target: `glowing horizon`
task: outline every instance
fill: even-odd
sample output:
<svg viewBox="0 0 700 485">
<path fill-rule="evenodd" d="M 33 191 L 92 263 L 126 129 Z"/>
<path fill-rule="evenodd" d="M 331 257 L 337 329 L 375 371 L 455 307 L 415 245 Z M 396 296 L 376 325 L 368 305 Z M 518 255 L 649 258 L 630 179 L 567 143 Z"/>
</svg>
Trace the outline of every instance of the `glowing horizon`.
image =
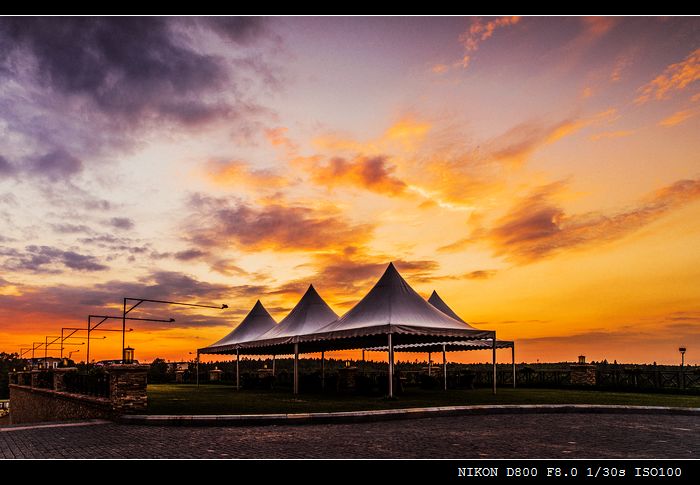
<svg viewBox="0 0 700 485">
<path fill-rule="evenodd" d="M 120 314 L 124 296 L 229 305 L 226 311 L 143 305 L 134 316 L 177 319 L 173 324 L 135 324 L 127 339 L 139 359 L 190 360 L 191 352 L 215 342 L 234 328 L 259 299 L 279 323 L 311 283 L 339 316 L 361 299 L 392 260 L 408 283 L 426 299 L 434 289 L 458 315 L 475 327 L 497 331 L 498 339 L 516 340 L 516 361 L 574 361 L 580 353 L 595 361 L 679 363 L 678 347 L 687 346 L 686 363 L 700 365 L 700 251 L 700 20 L 692 17 L 467 17 L 75 18 L 7 17 L 0 19 L 0 222 L 0 351 L 13 352 L 66 326 L 84 326 L 87 314 Z M 113 335 L 91 347 L 91 359 L 120 358 L 121 337 Z M 482 352 L 462 352 L 451 360 L 488 361 Z"/>
</svg>

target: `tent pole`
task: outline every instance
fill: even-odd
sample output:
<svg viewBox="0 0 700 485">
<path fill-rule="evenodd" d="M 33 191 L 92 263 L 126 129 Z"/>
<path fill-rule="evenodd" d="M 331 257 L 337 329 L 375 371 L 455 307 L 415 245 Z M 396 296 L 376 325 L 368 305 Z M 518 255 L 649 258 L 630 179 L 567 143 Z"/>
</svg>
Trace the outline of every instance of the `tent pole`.
<svg viewBox="0 0 700 485">
<path fill-rule="evenodd" d="M 496 395 L 497 389 L 497 380 L 496 357 L 496 332 L 494 332 L 492 339 L 492 355 L 493 377 L 493 394 Z"/>
<path fill-rule="evenodd" d="M 322 390 L 325 390 L 325 353 L 326 352 L 322 351 L 321 360 L 321 380 Z"/>
<path fill-rule="evenodd" d="M 513 341 L 512 348 L 512 364 L 513 384 L 513 388 L 516 388 L 516 373 L 515 354 L 515 350 L 514 343 Z"/>
<path fill-rule="evenodd" d="M 293 390 L 293 394 L 299 394 L 298 369 L 298 358 L 299 356 L 298 343 L 294 343 L 294 367 Z"/>
<path fill-rule="evenodd" d="M 391 332 L 388 335 L 388 388 L 389 398 L 393 398 L 393 385 L 394 361 L 392 337 Z"/>
<path fill-rule="evenodd" d="M 446 347 L 444 343 L 442 347 L 443 360 L 443 364 L 444 382 L 444 390 L 447 390 L 447 366 L 446 351 Z"/>
<path fill-rule="evenodd" d="M 197 357 L 196 364 L 196 385 L 198 389 L 199 387 L 199 370 L 200 354 L 198 350 L 196 357 Z"/>
<path fill-rule="evenodd" d="M 240 379 L 239 364 L 240 360 L 239 349 L 236 349 L 236 354 L 237 358 L 236 365 L 236 389 L 240 391 Z"/>
<path fill-rule="evenodd" d="M 275 374 L 275 357 L 276 357 L 273 353 L 272 360 L 272 375 L 274 378 Z"/>
<path fill-rule="evenodd" d="M 431 376 L 431 365 L 432 361 L 431 360 L 431 352 L 428 352 L 428 376 Z"/>
</svg>

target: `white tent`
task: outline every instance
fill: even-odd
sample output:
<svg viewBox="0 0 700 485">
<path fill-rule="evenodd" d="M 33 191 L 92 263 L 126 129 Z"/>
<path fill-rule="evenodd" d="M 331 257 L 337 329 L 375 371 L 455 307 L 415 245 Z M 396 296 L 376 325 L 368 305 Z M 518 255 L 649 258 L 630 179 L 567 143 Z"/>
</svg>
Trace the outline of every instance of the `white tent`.
<svg viewBox="0 0 700 485">
<path fill-rule="evenodd" d="M 236 328 L 223 338 L 208 347 L 197 350 L 197 384 L 199 384 L 199 355 L 202 353 L 208 354 L 231 353 L 235 353 L 237 357 L 236 366 L 236 382 L 237 388 L 240 388 L 240 360 L 239 345 L 243 342 L 254 340 L 263 334 L 274 329 L 278 326 L 275 321 L 259 300 Z"/>
<path fill-rule="evenodd" d="M 447 364 L 446 351 L 486 350 L 492 349 L 494 346 L 490 338 L 485 340 L 470 340 L 446 342 L 438 342 L 426 344 L 420 343 L 399 345 L 395 346 L 395 351 L 412 352 L 428 352 L 429 356 L 428 358 L 429 364 L 428 371 L 430 375 L 431 363 L 431 354 L 434 352 L 442 352 L 443 362 L 444 388 L 447 389 Z M 435 289 L 428 300 L 430 304 L 452 318 L 468 325 L 465 321 L 454 312 L 439 295 Z M 513 388 L 516 386 L 515 349 L 513 341 L 496 340 L 495 348 L 511 348 Z M 380 349 L 369 349 L 372 350 L 385 350 L 385 348 Z"/>
<path fill-rule="evenodd" d="M 202 353 L 216 353 L 234 350 L 242 342 L 250 341 L 255 339 L 278 326 L 275 321 L 259 300 L 258 300 L 250 311 L 237 327 L 224 337 L 218 341 L 207 347 L 199 350 Z"/>
<path fill-rule="evenodd" d="M 298 357 L 300 350 L 305 353 L 335 350 L 357 349 L 386 346 L 389 359 L 389 395 L 393 396 L 394 345 L 425 344 L 471 340 L 491 340 L 493 350 L 494 394 L 496 389 L 495 368 L 496 331 L 477 329 L 445 314 L 426 301 L 403 279 L 391 262 L 379 280 L 360 302 L 340 318 L 335 319 L 324 326 L 315 326 L 324 319 L 316 316 L 333 313 L 324 310 L 325 303 L 311 286 L 300 302 L 278 326 L 253 341 L 243 342 L 237 345 L 236 352 L 251 355 L 288 354 L 293 353 L 295 358 L 294 392 L 298 394 Z M 218 353 L 234 353 L 229 350 Z"/>
<path fill-rule="evenodd" d="M 316 332 L 321 328 L 338 318 L 338 316 L 321 297 L 315 289 L 313 285 L 310 285 L 306 292 L 296 305 L 284 319 L 277 325 L 264 334 L 259 336 L 258 340 L 272 339 L 280 337 L 289 337 Z"/>
</svg>

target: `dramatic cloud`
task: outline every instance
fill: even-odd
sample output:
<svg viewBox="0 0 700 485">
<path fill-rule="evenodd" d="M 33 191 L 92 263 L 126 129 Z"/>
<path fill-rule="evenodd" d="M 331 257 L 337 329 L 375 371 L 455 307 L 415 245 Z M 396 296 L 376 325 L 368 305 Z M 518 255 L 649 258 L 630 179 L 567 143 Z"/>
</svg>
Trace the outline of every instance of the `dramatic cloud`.
<svg viewBox="0 0 700 485">
<path fill-rule="evenodd" d="M 243 202 L 195 194 L 189 202 L 194 211 L 187 225 L 187 239 L 201 246 L 208 247 L 224 247 L 235 246 L 248 251 L 267 249 L 285 251 L 338 249 L 367 241 L 371 235 L 373 226 L 369 224 L 353 224 L 331 208 L 324 210 L 292 205 L 288 206 L 277 204 L 254 207 Z"/>
<path fill-rule="evenodd" d="M 388 156 L 375 156 L 371 157 L 359 156 L 352 160 L 339 157 L 332 158 L 326 164 L 316 164 L 309 170 L 312 180 L 318 184 L 330 187 L 343 186 L 351 186 L 360 187 L 373 192 L 390 195 L 398 195 L 404 192 L 406 184 L 394 176 L 395 167 L 388 165 Z"/>
<path fill-rule="evenodd" d="M 111 281 L 86 287 L 63 285 L 56 285 L 51 287 L 17 286 L 18 291 L 12 294 L 0 294 L 0 316 L 9 328 L 15 326 L 17 330 L 32 331 L 26 324 L 31 321 L 43 321 L 50 317 L 54 327 L 61 321 L 83 321 L 87 314 L 108 314 L 121 308 L 121 299 L 125 297 L 180 301 L 213 305 L 217 306 L 237 298 L 253 301 L 263 294 L 266 288 L 262 286 L 248 285 L 233 286 L 204 282 L 184 273 L 164 271 L 156 271 L 133 282 Z M 235 309 L 205 314 L 201 311 L 183 307 L 142 304 L 133 315 L 143 318 L 160 318 L 175 317 L 176 322 L 167 324 L 142 322 L 132 324 L 141 328 L 154 329 L 166 329 L 231 325 L 231 318 L 237 313 Z M 45 323 L 35 331 L 45 331 Z"/>
<path fill-rule="evenodd" d="M 63 17 L 59 19 L 40 17 L 23 18 L 7 17 L 0 24 L 1 41 L 6 52 L 32 55 L 35 62 L 39 82 L 61 94 L 86 96 L 101 110 L 111 115 L 135 121 L 142 117 L 160 113 L 186 123 L 193 122 L 193 112 L 199 112 L 198 119 L 213 110 L 218 116 L 219 107 L 197 100 L 196 93 L 220 87 L 228 79 L 220 60 L 210 55 L 202 54 L 179 42 L 173 27 L 178 20 L 159 17 L 126 17 L 114 18 L 92 17 Z M 245 20 L 239 19 L 239 27 L 249 31 Z M 235 26 L 231 24 L 226 31 L 232 34 Z M 12 67 L 6 63 L 5 69 Z"/>
<path fill-rule="evenodd" d="M 562 184 L 553 184 L 543 187 L 519 203 L 492 228 L 486 235 L 498 254 L 503 255 L 519 263 L 526 263 L 538 260 L 567 249 L 606 242 L 621 238 L 654 221 L 668 212 L 700 197 L 700 179 L 679 181 L 658 191 L 633 209 L 613 214 L 592 213 L 577 215 L 567 215 L 563 209 L 552 200 L 552 196 L 562 190 Z"/>
<path fill-rule="evenodd" d="M 256 54 L 255 41 L 270 38 L 266 20 L 257 18 L 99 17 L 4 17 L 0 22 L 0 119 L 12 136 L 11 151 L 3 155 L 12 157 L 18 167 L 51 181 L 64 180 L 81 172 L 85 164 L 104 154 L 105 149 L 124 150 L 132 147 L 154 130 L 172 129 L 191 130 L 213 122 L 226 122 L 234 130 L 256 123 L 271 113 L 254 101 L 251 93 L 257 85 L 275 82 L 273 71 Z M 212 49 L 212 33 L 229 44 L 226 56 Z"/>
<path fill-rule="evenodd" d="M 635 99 L 635 103 L 640 104 L 644 103 L 650 100 L 661 100 L 669 98 L 674 91 L 682 90 L 700 79 L 700 48 L 690 53 L 683 61 L 668 66 L 664 72 L 645 85 L 639 88 L 639 96 Z"/>
<path fill-rule="evenodd" d="M 34 273 L 56 273 L 61 272 L 66 268 L 74 270 L 92 272 L 106 270 L 107 266 L 100 264 L 95 256 L 79 254 L 73 251 L 66 251 L 54 247 L 30 245 L 26 247 L 24 252 L 11 248 L 0 248 L 0 257 L 5 257 L 1 266 L 7 270 Z"/>
<path fill-rule="evenodd" d="M 114 217 L 109 220 L 109 225 L 117 229 L 126 230 L 133 229 L 135 225 L 132 219 L 125 217 Z"/>
</svg>

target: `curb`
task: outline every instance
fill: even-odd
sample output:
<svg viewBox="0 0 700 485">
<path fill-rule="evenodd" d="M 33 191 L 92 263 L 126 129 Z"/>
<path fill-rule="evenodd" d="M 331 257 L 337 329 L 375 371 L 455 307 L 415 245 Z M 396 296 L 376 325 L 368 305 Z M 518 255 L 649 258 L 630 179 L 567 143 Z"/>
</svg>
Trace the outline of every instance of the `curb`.
<svg viewBox="0 0 700 485">
<path fill-rule="evenodd" d="M 370 422 L 401 419 L 415 419 L 435 417 L 479 415 L 514 414 L 566 414 L 570 413 L 591 414 L 621 414 L 684 415 L 700 417 L 700 408 L 663 407 L 659 406 L 590 405 L 476 405 L 474 406 L 456 406 L 434 407 L 322 413 L 269 414 L 227 415 L 123 415 L 117 418 L 117 422 L 124 424 L 163 426 L 241 426 L 352 423 Z"/>
</svg>

